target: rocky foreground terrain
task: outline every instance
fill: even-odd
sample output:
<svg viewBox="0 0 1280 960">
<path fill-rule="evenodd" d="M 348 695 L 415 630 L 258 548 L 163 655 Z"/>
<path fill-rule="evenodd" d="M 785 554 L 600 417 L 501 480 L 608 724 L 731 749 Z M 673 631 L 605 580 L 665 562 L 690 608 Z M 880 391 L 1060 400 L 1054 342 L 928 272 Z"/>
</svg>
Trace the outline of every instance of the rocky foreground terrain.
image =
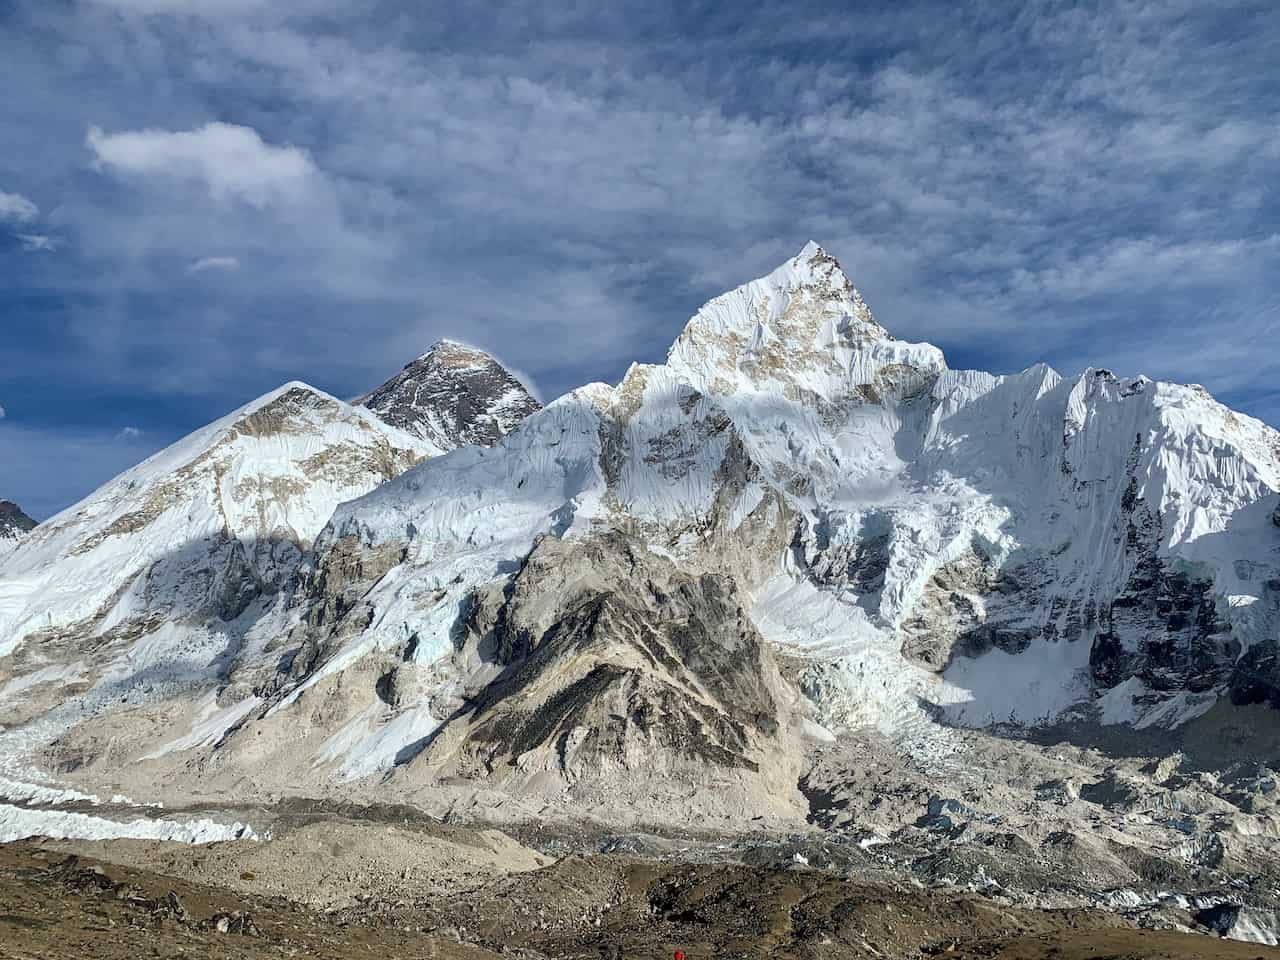
<svg viewBox="0 0 1280 960">
<path fill-rule="evenodd" d="M 162 956 L 215 947 L 223 955 L 421 956 L 482 951 L 537 957 L 668 956 L 678 947 L 691 956 L 972 957 L 1271 957 L 1280 904 L 1280 856 L 1265 828 L 1278 816 L 1276 776 L 1248 757 L 1262 736 L 1275 748 L 1280 729 L 1268 707 L 1226 708 L 1173 735 L 1081 746 L 1079 729 L 1040 730 L 1039 743 L 997 732 L 956 730 L 952 762 L 929 768 L 904 757 L 896 743 L 870 731 L 818 748 L 797 783 L 810 811 L 785 829 L 759 814 L 731 828 L 688 817 L 685 826 L 597 819 L 598 810 L 522 802 L 497 794 L 482 812 L 474 804 L 430 816 L 416 803 L 367 805 L 295 798 L 246 805 L 224 796 L 161 811 L 120 803 L 26 803 L 0 812 L 0 836 L 11 838 L 1 885 L 16 906 L 2 922 L 29 933 L 30 956 L 63 956 L 82 944 L 90 956 L 116 956 L 160 936 Z M 139 840 L 138 819 L 151 824 L 183 824 L 194 840 L 198 824 L 242 825 L 213 844 Z M 144 892 L 127 892 L 60 865 L 71 854 L 104 862 L 112 883 L 137 884 Z M 98 839 L 101 823 L 133 823 L 119 839 Z M 61 840 L 16 839 L 41 832 L 81 837 Z M 176 890 L 186 912 L 176 916 L 166 898 Z M 242 926 L 219 934 L 219 916 Z"/>
<path fill-rule="evenodd" d="M 9 915 L 16 930 L 68 937 L 82 912 L 39 893 L 71 886 L 105 910 L 108 950 L 149 924 L 163 931 L 156 950 L 226 949 L 404 953 L 510 951 L 560 957 L 606 954 L 925 956 L 1262 956 L 1280 938 L 1280 433 L 1219 404 L 1202 389 L 1092 369 L 1068 378 L 1042 365 L 1008 376 L 950 369 L 937 347 L 897 340 L 878 322 L 833 257 L 812 243 L 772 273 L 708 302 L 689 322 L 661 365 L 634 365 L 618 385 L 589 384 L 542 407 L 490 356 L 445 341 L 354 404 L 290 382 L 187 437 L 17 539 L 0 561 L 0 841 L 15 842 L 5 883 L 30 906 Z M 68 852 L 111 862 L 110 885 L 54 858 Z M 33 955 L 78 948 L 74 938 L 25 946 Z"/>
<path fill-rule="evenodd" d="M 932 888 L 905 877 L 853 876 L 849 860 L 820 869 L 803 862 L 826 848 L 779 840 L 727 843 L 695 835 L 652 837 L 534 830 L 523 845 L 496 832 L 449 827 L 402 808 L 357 808 L 295 802 L 257 815 L 270 821 L 275 839 L 196 847 L 138 841 L 13 843 L 0 847 L 0 951 L 15 959 L 213 956 L 241 958 L 296 956 L 333 958 L 394 957 L 669 957 L 677 950 L 696 957 L 1060 958 L 1253 958 L 1278 952 L 1266 947 L 1142 926 L 1122 913 L 1083 908 L 1030 909 L 954 887 Z M 1203 925 L 1219 922 L 1214 911 L 1193 911 Z"/>
</svg>

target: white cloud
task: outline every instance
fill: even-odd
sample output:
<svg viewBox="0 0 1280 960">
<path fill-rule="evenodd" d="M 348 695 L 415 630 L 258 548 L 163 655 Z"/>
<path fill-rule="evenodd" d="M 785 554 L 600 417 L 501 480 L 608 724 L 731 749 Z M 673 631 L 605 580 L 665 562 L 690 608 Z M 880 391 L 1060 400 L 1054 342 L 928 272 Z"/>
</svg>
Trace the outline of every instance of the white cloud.
<svg viewBox="0 0 1280 960">
<path fill-rule="evenodd" d="M 6 417 L 7 413 L 4 407 L 0 404 L 0 419 L 4 419 Z"/>
<path fill-rule="evenodd" d="M 136 427 L 132 426 L 126 426 L 119 431 L 117 435 L 117 439 L 126 440 L 136 439 L 142 436 L 143 431 Z"/>
<path fill-rule="evenodd" d="M 126 175 L 170 177 L 203 185 L 217 199 L 235 198 L 260 208 L 278 200 L 300 199 L 312 189 L 317 170 L 305 148 L 267 144 L 254 128 L 213 121 L 188 132 L 148 129 L 110 134 L 93 125 L 88 130 L 85 143 L 94 152 L 97 165 Z"/>
<path fill-rule="evenodd" d="M 238 269 L 240 265 L 238 258 L 230 256 L 210 256 L 201 258 L 191 263 L 187 271 L 191 273 L 200 273 L 208 271 L 233 271 Z"/>
<path fill-rule="evenodd" d="M 18 233 L 16 238 L 22 243 L 24 251 L 29 252 L 53 251 L 61 247 L 61 241 L 57 238 L 41 234 L 34 234 Z"/>
<path fill-rule="evenodd" d="M 39 207 L 28 198 L 20 194 L 7 192 L 0 190 L 0 222 L 19 223 L 29 223 L 39 216 Z M 18 232 L 14 234 L 25 252 L 52 251 L 61 245 L 59 239 L 42 234 Z"/>
<path fill-rule="evenodd" d="M 20 222 L 29 222 L 37 216 L 39 211 L 37 205 L 25 196 L 15 193 L 10 193 L 0 190 L 0 220 L 4 220 Z"/>
</svg>

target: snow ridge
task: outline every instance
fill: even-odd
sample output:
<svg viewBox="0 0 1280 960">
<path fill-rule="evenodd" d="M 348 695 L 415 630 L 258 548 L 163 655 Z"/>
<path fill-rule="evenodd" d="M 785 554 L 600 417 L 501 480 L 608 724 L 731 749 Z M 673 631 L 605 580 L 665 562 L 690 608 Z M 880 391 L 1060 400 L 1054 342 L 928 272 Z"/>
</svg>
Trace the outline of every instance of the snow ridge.
<svg viewBox="0 0 1280 960">
<path fill-rule="evenodd" d="M 0 657 L 31 635 L 80 625 L 99 637 L 130 622 L 167 612 L 185 619 L 214 615 L 224 621 L 234 620 L 255 596 L 278 589 L 329 518 L 334 504 L 367 491 L 439 449 L 301 382 L 289 382 L 166 448 L 38 527 L 0 563 Z"/>
</svg>

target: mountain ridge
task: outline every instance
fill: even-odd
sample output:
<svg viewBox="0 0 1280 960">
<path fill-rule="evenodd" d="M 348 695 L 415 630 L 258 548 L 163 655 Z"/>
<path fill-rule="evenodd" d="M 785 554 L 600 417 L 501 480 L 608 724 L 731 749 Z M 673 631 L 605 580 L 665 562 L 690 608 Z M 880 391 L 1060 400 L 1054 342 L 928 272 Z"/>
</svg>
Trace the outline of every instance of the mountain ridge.
<svg viewBox="0 0 1280 960">
<path fill-rule="evenodd" d="M 444 414 L 410 434 L 373 413 L 292 382 L 150 460 L 34 531 L 0 566 L 0 796 L 74 803 L 99 794 L 182 806 L 240 803 L 257 815 L 290 797 L 412 807 L 443 820 L 566 833 L 595 848 L 668 850 L 690 836 L 748 859 L 781 855 L 789 871 L 840 864 L 918 885 L 957 887 L 1040 908 L 1123 910 L 1129 923 L 1202 929 L 1273 944 L 1280 938 L 1280 770 L 1280 433 L 1219 404 L 1202 389 L 1091 369 L 1067 378 L 1042 363 L 1010 376 L 950 368 L 937 347 L 894 339 L 830 255 L 812 243 L 776 270 L 708 302 L 688 322 L 662 364 L 633 364 L 618 384 L 586 384 L 507 426 L 509 392 L 484 376 L 475 395 L 498 413 L 473 418 L 447 389 Z M 384 415 L 417 416 L 421 365 L 390 385 Z M 440 446 L 470 426 L 505 428 L 492 445 Z M 460 369 L 488 370 L 488 358 L 446 344 Z M 331 464 L 343 465 L 328 489 L 315 480 Z"/>
<path fill-rule="evenodd" d="M 1226 410 L 1198 389 L 1159 384 L 1142 377 L 1124 380 L 1096 369 L 1066 381 L 1044 364 L 1005 377 L 949 369 L 936 347 L 891 340 L 832 259 L 814 244 L 776 272 L 713 301 L 699 312 L 673 345 L 668 367 L 633 366 L 617 388 L 589 384 L 547 407 L 557 432 L 574 437 L 574 449 L 595 444 L 593 434 L 616 428 L 593 424 L 572 428 L 576 405 L 589 417 L 614 418 L 624 431 L 649 392 L 678 408 L 728 407 L 743 470 L 760 472 L 761 461 L 770 461 L 783 483 L 839 478 L 830 495 L 845 496 L 852 485 L 919 483 L 922 473 L 939 477 L 944 510 L 927 532 L 947 561 L 895 572 L 892 556 L 867 557 L 868 541 L 862 543 L 860 584 L 878 584 L 874 623 L 858 613 L 871 600 L 866 593 L 842 615 L 850 635 L 896 631 L 911 608 L 937 589 L 929 584 L 947 566 L 989 567 L 1026 551 L 1000 529 L 1017 519 L 1034 529 L 1068 499 L 1095 490 L 1118 510 L 1113 536 L 1129 537 L 1150 556 L 1188 543 L 1229 519 L 1209 501 L 1181 508 L 1167 499 L 1158 443 L 1134 454 L 1132 440 L 1120 442 L 1118 436 L 1167 435 L 1182 450 L 1203 415 L 1218 442 L 1235 445 L 1228 469 L 1216 478 L 1217 489 L 1234 489 L 1242 502 L 1271 497 L 1279 480 L 1276 433 L 1261 423 Z M 548 502 L 540 532 L 552 529 L 560 505 L 574 511 L 561 535 L 582 527 L 584 515 L 611 500 L 595 519 L 607 525 L 610 510 L 644 525 L 707 515 L 713 500 L 706 476 L 656 505 L 626 494 L 628 462 L 610 479 L 606 440 L 569 474 L 584 484 L 558 505 Z M 337 512 L 329 536 L 351 534 L 372 543 L 409 523 L 421 539 L 475 536 L 468 527 L 438 528 L 411 504 L 448 493 L 424 482 L 419 469 Z M 972 653 L 1003 652 L 1047 631 L 1099 631 L 1089 611 L 1103 578 L 1090 575 L 1074 597 L 1046 598 L 1039 625 L 1016 626 L 1017 609 L 994 620 L 958 625 L 977 635 L 967 649 Z M 723 413 L 712 413 L 684 438 L 672 414 L 654 412 L 668 427 L 644 438 L 650 458 L 679 454 L 664 466 L 668 479 L 688 479 L 696 444 L 725 435 L 728 424 L 707 423 Z M 832 534 L 856 540 L 863 525 L 893 524 L 906 514 L 870 507 L 852 516 L 823 507 L 811 522 L 827 529 L 801 535 L 819 555 L 830 555 Z M 807 582 L 818 589 L 809 599 L 830 608 L 834 595 L 847 589 L 848 575 L 837 582 L 811 575 L 785 587 L 760 585 L 778 607 L 759 611 L 787 643 L 792 594 Z M 822 430 L 821 419 L 848 415 L 844 435 L 876 440 L 884 455 L 853 463 L 839 442 L 805 447 L 801 431 Z M 962 477 L 968 471 L 982 484 L 992 479 L 1039 482 L 1045 465 L 1064 480 L 1046 485 L 1035 504 L 1022 495 L 994 504 Z M 734 405 L 757 408 L 786 403 L 802 408 L 795 428 L 751 439 L 755 410 L 746 408 L 734 422 Z M 1124 511 L 1145 502 L 1148 491 L 1172 521 L 1162 538 L 1140 532 Z M 938 706 L 959 721 L 981 722 L 959 692 L 922 678 L 918 694 L 931 687 Z M 955 453 L 979 425 L 984 446 L 974 461 L 956 462 Z M 1124 583 L 1139 559 L 1120 550 L 1108 560 Z M 1126 655 L 1151 665 L 1144 684 L 1156 679 L 1158 659 L 1132 649 Z M 1020 711 L 1017 702 L 986 706 L 990 717 Z M 940 615 L 953 622 L 964 617 L 948 598 Z M 1180 716 L 1191 716 L 1201 705 L 1190 690 Z M 1187 467 L 1193 472 L 1216 469 L 1208 461 L 1196 460 Z M 1096 554 L 1074 560 L 1080 578 Z M 985 407 L 1006 405 L 1005 416 L 986 415 Z M 603 481 L 596 492 L 588 493 L 592 471 Z M 799 445 L 801 461 L 777 445 Z M 1095 660 L 1116 656 L 1104 642 Z M 1094 663 L 1094 680 L 1106 680 L 1107 670 Z M 968 572 L 998 583 L 993 570 Z M 791 508 L 812 495 L 790 494 Z M 1117 645 L 1115 624 L 1107 623 L 1111 643 Z M 1087 662 L 1072 662 L 1072 671 L 1089 670 Z M 1030 587 L 1043 593 L 1047 582 L 1043 577 Z M 1012 433 L 1006 427 L 1008 410 L 1016 417 Z M 500 492 L 484 512 L 499 510 Z M 536 463 L 532 443 L 521 454 Z M 1071 705 L 1059 699 L 1049 706 L 1059 711 Z M 1251 614 L 1233 614 L 1246 626 Z M 1100 445 L 1117 444 L 1104 457 Z M 870 548 L 887 546 L 873 536 Z M 1030 566 L 1050 562 L 1038 555 Z M 505 445 L 520 442 L 519 430 Z M 967 544 L 982 543 L 977 555 Z"/>
<path fill-rule="evenodd" d="M 550 565 L 527 565 L 548 538 L 561 543 L 562 567 L 596 555 L 598 568 L 634 569 L 647 552 L 678 572 L 646 575 L 657 592 L 731 581 L 734 604 L 662 600 L 628 606 L 594 595 L 618 630 L 635 631 L 659 610 L 697 611 L 709 636 L 738 618 L 782 664 L 781 690 L 750 748 L 766 756 L 870 726 L 921 764 L 946 764 L 958 741 L 947 726 L 1034 725 L 1070 719 L 1135 728 L 1187 724 L 1225 700 L 1272 701 L 1275 626 L 1280 619 L 1274 524 L 1280 457 L 1276 431 L 1216 404 L 1203 390 L 1093 370 L 1065 379 L 1043 363 L 1007 376 L 951 369 L 936 346 L 897 340 L 879 323 L 834 258 L 812 243 L 773 272 L 710 301 L 688 321 L 662 365 L 633 365 L 618 385 L 586 384 L 523 418 L 490 447 L 465 446 L 374 476 L 296 539 L 273 590 L 218 594 L 237 625 L 234 641 L 211 664 L 214 699 L 192 723 L 202 737 L 145 742 L 151 770 L 163 770 L 173 752 L 209 751 L 210 770 L 255 769 L 290 782 L 330 783 L 390 775 L 389 789 L 442 789 L 439 771 L 466 769 L 466 789 L 610 797 L 591 764 L 542 764 L 538 777 L 511 779 L 505 766 L 445 761 L 446 747 L 476 738 L 506 742 L 494 727 L 467 734 L 469 708 L 498 677 L 524 677 L 528 688 L 507 688 L 505 725 L 543 731 L 539 739 L 519 741 L 529 757 L 562 755 L 561 738 L 581 743 L 572 717 L 621 717 L 614 745 L 645 743 L 664 756 L 677 741 L 649 718 L 662 696 L 625 681 L 576 687 L 550 665 L 519 672 L 552 624 L 538 614 L 502 659 L 473 618 L 498 591 L 544 587 L 559 618 L 575 617 Z M 653 636 L 639 647 L 590 640 L 602 676 L 629 677 L 637 648 L 662 658 L 672 689 L 703 690 L 687 644 Z M 487 372 L 492 357 L 446 341 L 419 357 Z M 345 417 L 424 449 L 432 443 L 327 397 Z M 751 809 L 762 790 L 748 777 L 714 800 L 722 811 Z M 674 762 L 635 766 L 630 776 L 690 778 L 692 767 Z M 392 396 L 418 397 L 416 360 L 385 384 Z M 12 562 L 0 568 L 0 624 L 16 581 Z M 65 733 L 58 750 L 93 758 L 96 747 Z M 551 724 L 538 720 L 553 701 L 575 705 Z M 527 609 L 494 601 L 495 617 L 523 618 Z M 706 743 L 745 743 L 738 734 L 716 733 Z M 503 400 L 486 375 L 478 397 Z M 178 633 L 147 641 L 155 650 L 179 642 Z"/>
</svg>

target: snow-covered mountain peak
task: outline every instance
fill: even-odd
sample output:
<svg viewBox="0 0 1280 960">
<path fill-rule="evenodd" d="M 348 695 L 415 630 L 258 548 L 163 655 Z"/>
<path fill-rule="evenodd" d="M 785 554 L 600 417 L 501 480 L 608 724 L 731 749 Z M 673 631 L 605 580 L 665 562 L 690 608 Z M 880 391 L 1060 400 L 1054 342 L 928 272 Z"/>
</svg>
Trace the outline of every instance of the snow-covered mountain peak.
<svg viewBox="0 0 1280 960">
<path fill-rule="evenodd" d="M 7 500 L 0 500 L 0 532 L 6 532 L 10 530 L 26 532 L 35 526 L 36 522 L 30 517 L 14 502 Z"/>
<path fill-rule="evenodd" d="M 471 444 L 490 445 L 541 406 L 525 386 L 495 358 L 479 348 L 444 338 L 382 385 L 354 402 L 373 411 L 381 420 L 431 443 L 443 451 Z"/>
<path fill-rule="evenodd" d="M 823 718 L 836 726 L 868 722 L 894 731 L 919 722 L 921 701 L 959 723 L 1034 722 L 1074 709 L 1175 723 L 1207 708 L 1235 681 L 1230 651 L 1274 637 L 1280 609 L 1267 584 L 1277 572 L 1271 511 L 1280 485 L 1280 451 L 1275 432 L 1216 403 L 1201 390 L 1093 369 L 1065 380 L 1043 363 L 1011 376 L 948 369 L 938 348 L 896 340 L 879 324 L 832 257 L 812 244 L 775 271 L 710 301 L 689 321 L 663 365 L 634 364 L 616 387 L 593 384 L 556 401 L 490 450 L 434 461 L 336 512 L 323 546 L 348 541 L 407 564 L 367 596 L 377 623 L 332 661 L 416 635 L 421 662 L 450 655 L 452 611 L 464 608 L 467 592 L 515 567 L 541 535 L 584 541 L 620 529 L 693 569 L 728 570 L 753 602 L 752 620 L 767 640 L 813 658 L 800 683 Z M 426 609 L 419 602 L 425 583 L 445 598 Z M 1021 681 L 1000 679 L 1016 665 Z"/>
<path fill-rule="evenodd" d="M 337 399 L 301 381 L 290 381 L 247 404 L 231 415 L 227 429 L 232 436 L 243 433 L 263 435 L 295 431 L 315 422 L 318 417 L 330 416 L 340 413 L 344 405 Z"/>
<path fill-rule="evenodd" d="M 667 367 L 703 392 L 725 396 L 746 392 L 780 393 L 792 401 L 815 396 L 825 400 L 880 399 L 886 367 L 897 381 L 906 371 L 913 390 L 947 368 L 940 351 L 928 344 L 902 344 L 880 325 L 835 258 L 811 241 L 795 256 L 767 275 L 708 301 L 688 323 L 669 351 Z"/>
<path fill-rule="evenodd" d="M 386 424 L 367 410 L 354 407 L 304 383 L 291 380 L 158 452 L 35 529 L 0 564 L 0 656 L 32 633 L 51 630 L 93 635 L 155 617 L 235 617 L 253 597 L 279 589 L 338 503 L 358 496 L 440 450 L 423 440 Z"/>
<path fill-rule="evenodd" d="M 431 345 L 427 351 L 406 367 L 428 359 L 445 366 L 464 368 L 494 364 L 498 362 L 493 356 L 482 349 L 452 338 L 440 338 Z"/>
</svg>

